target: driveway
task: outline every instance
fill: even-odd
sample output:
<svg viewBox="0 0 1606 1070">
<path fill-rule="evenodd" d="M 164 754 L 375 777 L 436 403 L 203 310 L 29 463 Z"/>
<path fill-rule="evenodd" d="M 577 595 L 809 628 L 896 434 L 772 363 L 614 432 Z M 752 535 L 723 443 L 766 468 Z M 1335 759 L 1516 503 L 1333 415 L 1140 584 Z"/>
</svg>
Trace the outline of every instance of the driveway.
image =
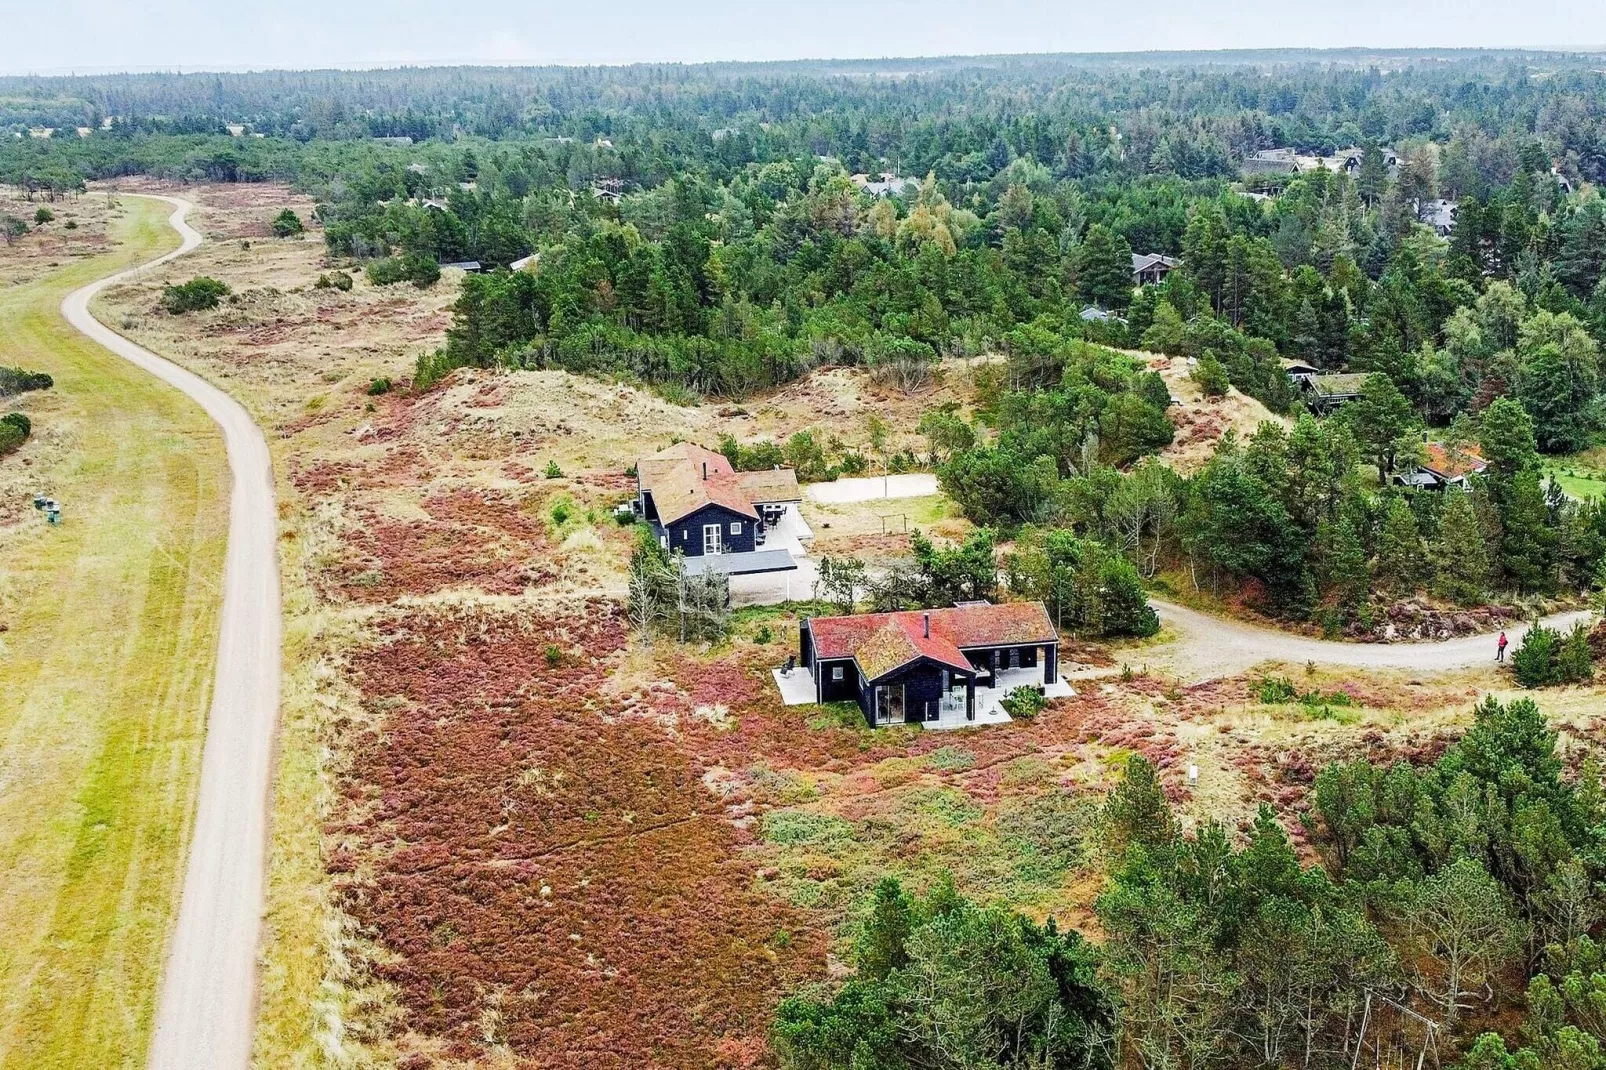
<svg viewBox="0 0 1606 1070">
<path fill-rule="evenodd" d="M 180 248 L 142 267 L 103 279 L 66 296 L 61 311 L 71 325 L 94 341 L 184 392 L 205 410 L 222 430 L 233 479 L 217 660 L 197 800 L 178 917 L 169 947 L 147 1065 L 154 1070 L 247 1070 L 255 1019 L 256 958 L 260 942 L 271 762 L 280 691 L 281 615 L 276 551 L 277 519 L 271 462 L 265 438 L 244 408 L 217 387 L 115 333 L 88 314 L 89 301 L 104 287 L 196 248 L 203 238 L 184 221 L 189 202 L 162 197 L 176 209 L 170 221 L 183 238 Z"/>
</svg>

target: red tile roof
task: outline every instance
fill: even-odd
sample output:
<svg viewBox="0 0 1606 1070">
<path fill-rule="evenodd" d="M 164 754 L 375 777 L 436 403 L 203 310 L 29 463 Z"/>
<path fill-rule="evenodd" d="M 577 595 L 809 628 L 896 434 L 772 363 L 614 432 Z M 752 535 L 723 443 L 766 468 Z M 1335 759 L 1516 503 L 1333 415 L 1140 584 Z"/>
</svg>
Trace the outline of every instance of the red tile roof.
<svg viewBox="0 0 1606 1070">
<path fill-rule="evenodd" d="M 1442 479 L 1451 480 L 1470 474 L 1482 472 L 1487 466 L 1485 459 L 1472 447 L 1449 447 L 1442 443 L 1430 442 L 1424 448 L 1426 458 L 1422 466 Z"/>
<path fill-rule="evenodd" d="M 962 651 L 967 648 L 1058 643 L 1058 636 L 1041 601 L 999 605 L 981 604 L 920 611 L 814 618 L 808 621 L 817 659 L 855 658 L 867 679 L 875 679 L 922 656 L 967 672 L 970 666 Z M 925 618 L 930 615 L 930 634 L 927 638 Z"/>
</svg>

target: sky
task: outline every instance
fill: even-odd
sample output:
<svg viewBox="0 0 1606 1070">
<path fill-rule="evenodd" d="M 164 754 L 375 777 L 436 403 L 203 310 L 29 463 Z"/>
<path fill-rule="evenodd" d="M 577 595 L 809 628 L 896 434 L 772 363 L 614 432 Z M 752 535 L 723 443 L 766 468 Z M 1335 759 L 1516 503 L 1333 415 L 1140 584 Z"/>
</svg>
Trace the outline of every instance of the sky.
<svg viewBox="0 0 1606 1070">
<path fill-rule="evenodd" d="M 8 73 L 95 73 L 131 70 L 221 70 L 488 63 L 516 64 L 845 58 L 1074 51 L 1083 52 L 1291 47 L 1606 47 L 1606 3 L 1601 0 L 1148 0 L 814 0 L 808 3 L 744 0 L 469 0 L 264 0 L 249 4 L 199 0 L 0 0 L 0 23 L 16 46 L 0 57 L 0 69 Z"/>
</svg>

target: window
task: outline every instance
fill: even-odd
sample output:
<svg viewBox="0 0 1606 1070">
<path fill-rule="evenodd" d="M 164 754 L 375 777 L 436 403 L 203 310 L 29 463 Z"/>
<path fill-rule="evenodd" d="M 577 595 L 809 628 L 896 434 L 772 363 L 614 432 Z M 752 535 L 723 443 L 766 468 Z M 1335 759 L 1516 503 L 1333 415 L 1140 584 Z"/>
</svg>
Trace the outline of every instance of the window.
<svg viewBox="0 0 1606 1070">
<path fill-rule="evenodd" d="M 667 535 L 662 535 L 659 540 L 661 547 L 667 550 L 669 546 L 669 540 Z"/>
<path fill-rule="evenodd" d="M 741 533 L 742 527 L 741 522 L 732 522 L 729 526 L 730 534 L 737 535 Z"/>
<path fill-rule="evenodd" d="M 834 666 L 831 671 L 831 680 L 838 682 L 843 679 L 843 668 L 840 666 Z"/>
</svg>

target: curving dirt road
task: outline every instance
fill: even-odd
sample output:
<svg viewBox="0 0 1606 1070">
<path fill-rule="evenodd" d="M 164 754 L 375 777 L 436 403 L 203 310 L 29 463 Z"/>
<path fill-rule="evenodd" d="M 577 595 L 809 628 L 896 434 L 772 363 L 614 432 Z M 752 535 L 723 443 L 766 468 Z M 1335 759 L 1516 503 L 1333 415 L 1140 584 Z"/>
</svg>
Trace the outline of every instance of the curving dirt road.
<svg viewBox="0 0 1606 1070">
<path fill-rule="evenodd" d="M 196 248 L 203 239 L 184 219 L 190 203 L 163 197 L 176 209 L 170 221 L 184 239 L 179 249 L 138 268 L 104 279 L 69 294 L 61 306 L 66 320 L 89 338 L 184 392 L 207 412 L 223 432 L 232 475 L 230 516 L 218 653 L 197 802 L 178 917 L 169 948 L 148 1062 L 152 1070 L 244 1070 L 248 1067 L 255 1013 L 256 961 L 260 935 L 272 751 L 279 704 L 281 629 L 276 550 L 277 519 L 271 464 L 265 438 L 242 406 L 208 382 L 130 342 L 95 320 L 87 311 L 91 298 L 104 287 Z"/>
<path fill-rule="evenodd" d="M 1177 635 L 1174 640 L 1148 648 L 1184 679 L 1205 680 L 1234 675 L 1265 661 L 1281 661 L 1300 665 L 1310 660 L 1319 664 L 1432 672 L 1464 668 L 1482 663 L 1494 664 L 1497 633 L 1432 642 L 1387 644 L 1331 642 L 1300 636 L 1214 616 L 1171 603 L 1151 600 L 1162 622 Z M 1549 627 L 1569 628 L 1590 616 L 1588 610 L 1557 614 L 1542 621 Z M 1529 625 L 1516 623 L 1505 631 L 1514 651 Z"/>
</svg>

